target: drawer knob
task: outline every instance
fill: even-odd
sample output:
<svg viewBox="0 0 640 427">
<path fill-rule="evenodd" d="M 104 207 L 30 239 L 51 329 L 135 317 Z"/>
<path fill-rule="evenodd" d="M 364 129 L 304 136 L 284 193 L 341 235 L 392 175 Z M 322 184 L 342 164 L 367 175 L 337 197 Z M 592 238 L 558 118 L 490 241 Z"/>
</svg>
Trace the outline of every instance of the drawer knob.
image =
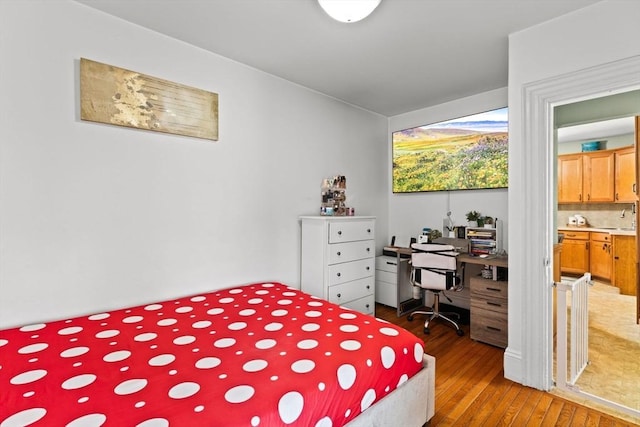
<svg viewBox="0 0 640 427">
<path fill-rule="evenodd" d="M 370 289 L 370 285 L 367 285 L 366 288 L 368 291 Z"/>
<path fill-rule="evenodd" d="M 341 298 L 341 294 L 339 292 L 337 295 L 337 298 Z"/>
<path fill-rule="evenodd" d="M 369 271 L 370 269 L 369 265 L 368 267 L 367 265 L 366 270 Z"/>
<path fill-rule="evenodd" d="M 367 252 L 370 252 L 370 248 L 368 246 L 366 249 Z"/>
<path fill-rule="evenodd" d="M 338 256 L 341 256 L 341 252 L 339 250 L 337 253 Z"/>
<path fill-rule="evenodd" d="M 339 271 L 337 274 L 337 277 L 341 277 L 341 273 Z"/>
<path fill-rule="evenodd" d="M 338 231 L 337 233 L 339 236 L 342 235 L 342 231 Z"/>
<path fill-rule="evenodd" d="M 371 229 L 367 229 L 367 233 L 371 233 Z"/>
</svg>

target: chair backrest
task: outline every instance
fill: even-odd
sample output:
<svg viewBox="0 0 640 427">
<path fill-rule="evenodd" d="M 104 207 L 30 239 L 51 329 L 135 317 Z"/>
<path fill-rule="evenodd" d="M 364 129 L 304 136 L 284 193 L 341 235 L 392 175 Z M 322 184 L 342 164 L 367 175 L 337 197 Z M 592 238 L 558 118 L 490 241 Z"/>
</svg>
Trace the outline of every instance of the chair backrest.
<svg viewBox="0 0 640 427">
<path fill-rule="evenodd" d="M 412 280 L 416 285 L 425 289 L 444 290 L 450 289 L 457 285 L 459 279 L 456 274 L 457 270 L 457 258 L 458 253 L 453 246 L 444 244 L 432 244 L 416 243 L 411 245 L 413 250 L 411 255 L 412 275 Z"/>
</svg>

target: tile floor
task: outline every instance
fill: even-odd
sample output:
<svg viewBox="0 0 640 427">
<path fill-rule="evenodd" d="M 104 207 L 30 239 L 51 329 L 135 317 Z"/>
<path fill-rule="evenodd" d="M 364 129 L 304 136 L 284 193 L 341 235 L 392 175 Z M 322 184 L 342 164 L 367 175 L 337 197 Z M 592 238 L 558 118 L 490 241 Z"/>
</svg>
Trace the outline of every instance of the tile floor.
<svg viewBox="0 0 640 427">
<path fill-rule="evenodd" d="M 589 290 L 589 363 L 575 384 L 582 391 L 626 407 L 640 412 L 640 325 L 635 323 L 636 303 L 635 297 L 620 295 L 616 287 L 594 281 L 594 285 Z"/>
</svg>

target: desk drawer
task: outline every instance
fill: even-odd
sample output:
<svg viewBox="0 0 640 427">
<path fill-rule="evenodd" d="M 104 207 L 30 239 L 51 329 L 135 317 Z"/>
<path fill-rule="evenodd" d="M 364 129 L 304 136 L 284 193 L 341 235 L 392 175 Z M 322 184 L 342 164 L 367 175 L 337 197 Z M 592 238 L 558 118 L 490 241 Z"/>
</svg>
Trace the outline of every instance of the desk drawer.
<svg viewBox="0 0 640 427">
<path fill-rule="evenodd" d="M 395 274 L 398 269 L 398 264 L 397 266 L 398 261 L 397 257 L 385 256 L 377 256 L 376 259 L 376 267 L 375 265 L 376 270 L 390 272 Z"/>
<path fill-rule="evenodd" d="M 364 241 L 359 241 L 343 243 L 340 243 L 328 245 L 328 263 L 333 264 L 352 261 L 361 259 L 370 258 L 373 256 L 375 249 L 375 241 L 371 240 Z"/>
<path fill-rule="evenodd" d="M 472 296 L 471 301 L 471 310 L 481 310 L 486 311 L 488 315 L 504 316 L 506 323 L 508 309 L 508 305 L 506 300 L 496 299 L 491 299 L 479 298 L 475 296 Z"/>
<path fill-rule="evenodd" d="M 471 339 L 504 348 L 506 348 L 508 343 L 507 314 L 500 314 L 490 311 L 479 309 L 474 305 L 475 301 L 472 300 L 471 307 L 471 317 L 472 321 L 470 327 L 470 333 Z"/>
<path fill-rule="evenodd" d="M 374 258 L 365 259 L 351 262 L 332 265 L 328 266 L 328 281 L 330 287 L 341 283 L 344 283 L 367 277 L 374 277 Z"/>
<path fill-rule="evenodd" d="M 328 292 L 328 300 L 331 302 L 342 305 L 350 301 L 358 299 L 367 296 L 374 296 L 374 282 L 373 277 L 366 278 L 329 287 Z"/>
<path fill-rule="evenodd" d="M 506 304 L 508 297 L 508 281 L 495 281 L 490 279 L 486 279 L 478 277 L 472 277 L 470 280 L 470 286 L 472 297 L 481 297 L 492 300 L 493 299 L 504 299 Z"/>
</svg>

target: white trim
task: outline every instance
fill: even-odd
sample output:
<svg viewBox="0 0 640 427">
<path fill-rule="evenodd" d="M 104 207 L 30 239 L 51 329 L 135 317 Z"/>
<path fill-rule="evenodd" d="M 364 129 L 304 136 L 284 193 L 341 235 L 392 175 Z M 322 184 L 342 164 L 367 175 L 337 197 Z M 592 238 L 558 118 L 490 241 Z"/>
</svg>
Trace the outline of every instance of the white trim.
<svg viewBox="0 0 640 427">
<path fill-rule="evenodd" d="M 536 82 L 523 86 L 523 156 L 524 160 L 523 189 L 525 195 L 522 224 L 527 224 L 523 233 L 526 244 L 524 248 L 524 271 L 517 276 L 524 279 L 522 284 L 523 294 L 522 314 L 510 312 L 510 316 L 522 316 L 522 330 L 513 332 L 522 334 L 523 345 L 521 359 L 517 360 L 518 354 L 508 350 L 505 354 L 505 374 L 512 378 L 521 377 L 523 384 L 549 391 L 553 385 L 552 376 L 553 351 L 552 332 L 552 264 L 555 233 L 555 177 L 556 172 L 553 130 L 553 107 L 560 105 L 637 89 L 640 85 L 640 55 Z"/>
</svg>

